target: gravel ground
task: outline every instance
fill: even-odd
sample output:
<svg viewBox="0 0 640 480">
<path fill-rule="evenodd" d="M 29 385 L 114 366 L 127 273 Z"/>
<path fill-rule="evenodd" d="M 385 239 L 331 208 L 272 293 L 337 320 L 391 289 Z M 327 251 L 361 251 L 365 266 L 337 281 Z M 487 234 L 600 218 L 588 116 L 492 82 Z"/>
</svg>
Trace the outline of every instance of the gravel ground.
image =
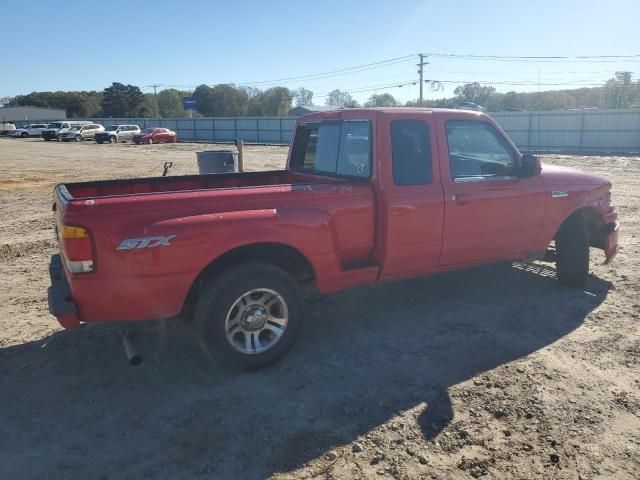
<svg viewBox="0 0 640 480">
<path fill-rule="evenodd" d="M 308 295 L 306 329 L 289 357 L 273 368 L 250 374 L 229 373 L 206 359 L 186 336 L 172 335 L 165 350 L 136 368 L 127 365 L 116 325 L 89 325 L 74 331 L 62 331 L 46 309 L 47 261 L 56 248 L 52 236 L 51 192 L 55 182 L 160 175 L 164 161 L 174 161 L 173 175 L 195 172 L 195 152 L 213 146 L 188 144 L 150 146 L 74 144 L 0 138 L 0 372 L 0 478 L 69 478 L 92 479 L 155 478 L 395 478 L 640 479 L 640 286 L 640 158 L 549 156 L 544 160 L 608 176 L 614 183 L 614 202 L 621 216 L 623 249 L 613 266 L 602 266 L 603 253 L 593 250 L 590 278 L 584 291 L 558 287 L 552 265 L 543 263 L 503 265 L 347 291 L 325 297 Z M 246 150 L 247 169 L 279 168 L 284 164 L 286 148 L 249 146 Z"/>
</svg>

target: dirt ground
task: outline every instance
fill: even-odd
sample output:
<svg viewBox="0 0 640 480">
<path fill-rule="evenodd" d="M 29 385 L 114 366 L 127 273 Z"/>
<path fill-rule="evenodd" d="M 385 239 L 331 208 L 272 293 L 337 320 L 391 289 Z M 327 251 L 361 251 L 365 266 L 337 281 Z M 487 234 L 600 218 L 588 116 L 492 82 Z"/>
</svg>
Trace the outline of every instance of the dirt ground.
<svg viewBox="0 0 640 480">
<path fill-rule="evenodd" d="M 187 144 L 150 146 L 75 144 L 0 138 L 0 474 L 0 478 L 56 479 L 195 478 L 237 479 L 280 478 L 395 478 L 640 479 L 640 158 L 549 156 L 544 160 L 608 176 L 614 183 L 613 200 L 621 216 L 623 249 L 613 266 L 602 266 L 603 252 L 592 250 L 592 273 L 584 291 L 558 287 L 552 264 L 503 265 L 353 290 L 325 297 L 308 296 L 306 328 L 290 355 L 273 368 L 249 374 L 231 373 L 208 361 L 186 336 L 173 336 L 164 352 L 135 368 L 127 365 L 117 325 L 91 325 L 63 332 L 46 310 L 47 262 L 56 249 L 52 234 L 51 193 L 55 182 L 161 174 L 163 161 L 174 161 L 173 174 L 195 173 L 195 152 L 212 146 Z M 247 147 L 246 162 L 248 169 L 278 168 L 285 162 L 285 147 Z"/>
</svg>

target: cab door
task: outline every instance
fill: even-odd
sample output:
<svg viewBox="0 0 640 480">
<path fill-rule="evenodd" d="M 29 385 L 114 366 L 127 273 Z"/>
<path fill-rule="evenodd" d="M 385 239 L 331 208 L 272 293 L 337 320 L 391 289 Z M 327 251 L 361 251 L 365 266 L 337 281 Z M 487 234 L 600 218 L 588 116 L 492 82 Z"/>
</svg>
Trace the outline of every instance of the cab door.
<svg viewBox="0 0 640 480">
<path fill-rule="evenodd" d="M 420 112 L 412 115 L 403 113 L 401 117 L 388 114 L 379 117 L 378 128 L 379 156 L 382 160 L 378 162 L 382 182 L 380 200 L 384 214 L 383 227 L 383 277 L 405 276 L 435 270 L 442 246 L 443 204 L 443 194 L 439 179 L 438 149 L 435 141 L 436 133 L 432 113 Z"/>
<path fill-rule="evenodd" d="M 444 223 L 442 252 L 439 262 L 439 266 L 491 261 L 514 258 L 531 252 L 542 230 L 546 203 L 545 189 L 541 176 L 520 178 L 518 174 L 520 155 L 514 145 L 499 131 L 488 116 L 479 116 L 475 119 L 448 118 L 444 115 L 438 125 L 439 140 L 443 146 L 442 157 L 443 166 L 441 177 L 444 194 Z"/>
</svg>

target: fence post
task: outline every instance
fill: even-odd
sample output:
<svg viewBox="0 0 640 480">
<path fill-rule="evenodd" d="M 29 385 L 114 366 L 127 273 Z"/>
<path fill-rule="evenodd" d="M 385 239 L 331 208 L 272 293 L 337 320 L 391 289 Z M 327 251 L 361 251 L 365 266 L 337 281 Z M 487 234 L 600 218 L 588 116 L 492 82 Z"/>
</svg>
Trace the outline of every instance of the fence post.
<svg viewBox="0 0 640 480">
<path fill-rule="evenodd" d="M 194 117 L 193 122 L 193 130 L 192 137 L 194 142 L 197 141 L 196 128 L 196 120 Z"/>
<path fill-rule="evenodd" d="M 215 122 L 215 118 L 212 118 L 212 127 L 213 143 L 216 143 L 216 131 Z"/>
<path fill-rule="evenodd" d="M 531 143 L 532 125 L 532 121 L 533 113 L 529 113 L 528 118 L 529 118 L 528 125 L 528 132 L 527 149 L 530 153 L 531 149 Z"/>
<path fill-rule="evenodd" d="M 256 123 L 257 139 L 257 143 L 260 144 L 260 129 L 259 120 L 260 119 L 256 118 Z"/>
<path fill-rule="evenodd" d="M 579 148 L 581 152 L 585 149 L 583 149 L 584 127 L 585 123 L 585 118 L 586 114 L 582 112 L 581 118 L 580 135 L 579 144 Z"/>
<path fill-rule="evenodd" d="M 280 117 L 279 120 L 279 132 L 280 144 L 284 143 L 283 142 L 282 129 L 282 117 Z"/>
<path fill-rule="evenodd" d="M 236 139 L 240 138 L 238 137 L 237 122 L 237 118 L 234 118 L 234 138 Z"/>
</svg>

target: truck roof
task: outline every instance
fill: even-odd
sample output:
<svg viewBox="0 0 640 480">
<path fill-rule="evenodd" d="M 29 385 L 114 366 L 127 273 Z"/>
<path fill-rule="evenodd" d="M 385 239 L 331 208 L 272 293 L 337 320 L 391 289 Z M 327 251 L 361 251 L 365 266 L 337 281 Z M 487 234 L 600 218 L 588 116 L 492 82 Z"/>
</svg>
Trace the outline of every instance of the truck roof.
<svg viewBox="0 0 640 480">
<path fill-rule="evenodd" d="M 302 123 L 316 119 L 333 119 L 341 117 L 346 113 L 352 118 L 363 113 L 377 112 L 396 115 L 400 114 L 433 113 L 433 114 L 444 113 L 450 113 L 462 118 L 466 117 L 470 118 L 476 118 L 488 115 L 480 111 L 427 107 L 363 107 L 361 108 L 344 108 L 320 112 L 315 112 L 298 117 L 298 123 Z"/>
</svg>

